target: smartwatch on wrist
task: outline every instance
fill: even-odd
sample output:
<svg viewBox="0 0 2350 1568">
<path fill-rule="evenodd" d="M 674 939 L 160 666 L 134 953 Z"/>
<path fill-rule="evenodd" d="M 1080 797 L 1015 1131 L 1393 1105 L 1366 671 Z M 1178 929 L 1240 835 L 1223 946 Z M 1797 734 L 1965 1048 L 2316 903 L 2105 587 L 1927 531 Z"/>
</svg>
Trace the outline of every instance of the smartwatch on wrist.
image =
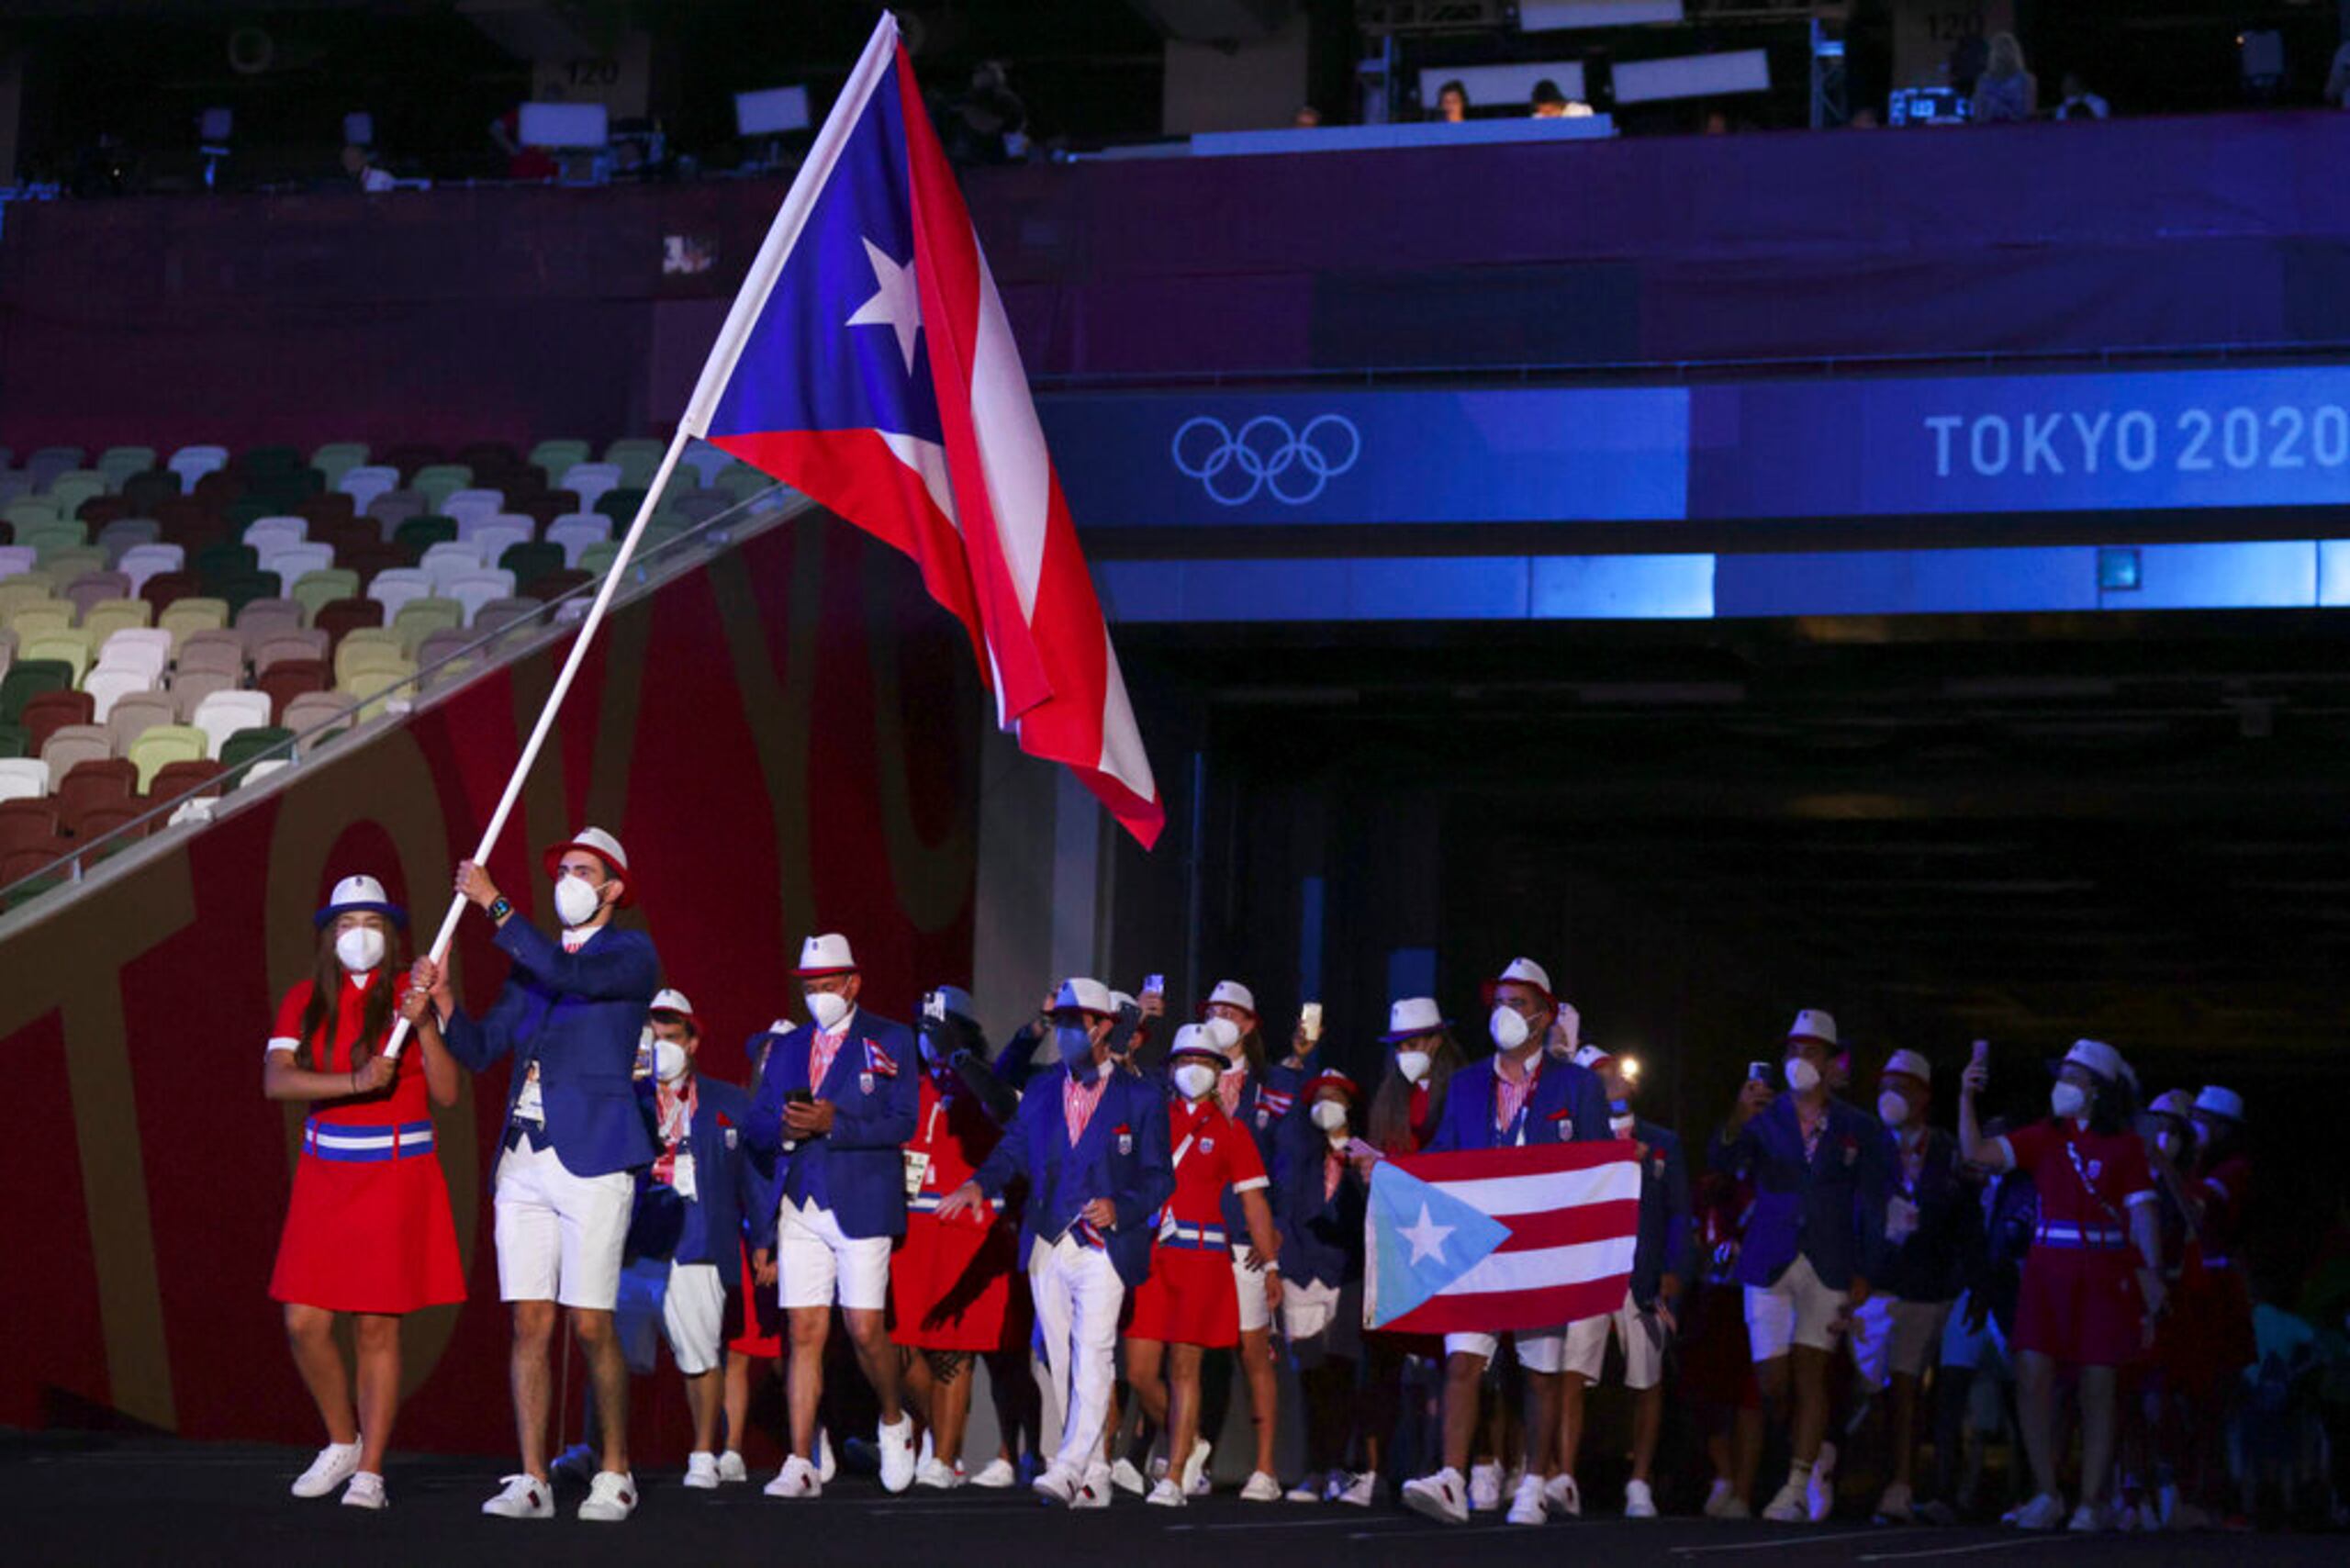
<svg viewBox="0 0 2350 1568">
<path fill-rule="evenodd" d="M 512 906 L 509 900 L 501 895 L 488 905 L 486 912 L 494 924 L 500 924 L 512 913 Z"/>
</svg>

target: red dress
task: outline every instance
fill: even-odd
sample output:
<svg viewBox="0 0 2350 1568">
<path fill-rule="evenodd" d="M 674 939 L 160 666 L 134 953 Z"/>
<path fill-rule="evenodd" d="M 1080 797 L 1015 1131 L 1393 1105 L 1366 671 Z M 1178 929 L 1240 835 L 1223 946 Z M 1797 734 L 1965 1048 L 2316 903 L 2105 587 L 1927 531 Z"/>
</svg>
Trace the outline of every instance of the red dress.
<svg viewBox="0 0 2350 1568">
<path fill-rule="evenodd" d="M 2041 1200 L 2038 1226 L 2023 1268 L 2014 1346 L 2076 1366 L 2127 1366 L 2146 1354 L 2143 1305 L 2136 1276 L 2143 1260 L 2129 1237 L 2129 1215 L 2135 1204 L 2155 1201 L 2154 1188 L 2143 1141 L 2134 1134 L 2102 1135 L 2070 1121 L 2036 1123 L 2007 1135 L 2016 1167 L 2032 1177 Z"/>
<path fill-rule="evenodd" d="M 344 1312 L 393 1315 L 463 1301 L 466 1294 L 445 1180 L 438 1159 L 419 1048 L 403 1051 L 390 1089 L 361 1102 L 327 1103 L 308 1115 L 269 1292 L 274 1300 Z M 325 1072 L 349 1072 L 368 991 L 346 974 L 341 981 Z M 290 990 L 279 1009 L 275 1039 L 297 1039 L 313 985 L 306 980 Z M 379 970 L 372 984 L 397 983 L 396 998 L 408 989 L 405 974 L 386 981 Z"/>
<path fill-rule="evenodd" d="M 925 1073 L 921 1082 L 916 1135 L 905 1147 L 909 1159 L 924 1162 L 920 1189 L 908 1202 L 907 1231 L 893 1251 L 890 1271 L 893 1343 L 914 1349 L 977 1352 L 1018 1349 L 1030 1334 L 1029 1301 L 1017 1251 L 1019 1204 L 1010 1201 L 995 1205 L 992 1221 L 974 1224 L 969 1215 L 942 1223 L 935 1212 L 942 1199 L 967 1182 L 1001 1139 L 1002 1131 L 970 1093 L 942 1094 L 935 1074 Z"/>
<path fill-rule="evenodd" d="M 1169 1121 L 1175 1169 L 1175 1192 L 1162 1213 L 1147 1280 L 1134 1294 L 1130 1338 L 1222 1349 L 1237 1344 L 1239 1330 L 1237 1293 L 1233 1273 L 1236 1240 L 1225 1237 L 1221 1199 L 1227 1187 L 1237 1193 L 1264 1189 L 1269 1184 L 1255 1141 L 1212 1097 L 1197 1103 L 1170 1105 Z"/>
<path fill-rule="evenodd" d="M 2200 1228 L 2203 1271 L 2192 1306 L 2201 1328 L 2206 1371 L 2212 1385 L 2218 1385 L 2258 1359 L 2252 1305 L 2245 1277 L 2246 1260 L 2241 1256 L 2253 1176 L 2246 1159 L 2232 1155 L 2200 1174 L 2196 1182 L 2203 1204 Z"/>
</svg>

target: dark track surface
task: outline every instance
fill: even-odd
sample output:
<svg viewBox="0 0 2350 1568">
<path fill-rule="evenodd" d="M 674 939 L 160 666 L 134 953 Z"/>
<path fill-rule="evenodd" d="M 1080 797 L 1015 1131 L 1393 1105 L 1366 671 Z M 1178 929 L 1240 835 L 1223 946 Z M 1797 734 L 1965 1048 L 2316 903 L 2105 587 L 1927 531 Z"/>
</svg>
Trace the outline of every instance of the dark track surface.
<svg viewBox="0 0 2350 1568">
<path fill-rule="evenodd" d="M 1782 1565 L 2152 1564 L 2338 1564 L 2350 1560 L 2350 1537 L 2274 1535 L 2028 1538 L 1992 1529 L 1877 1529 L 1855 1520 L 1809 1528 L 1719 1524 L 1680 1518 L 1639 1524 L 1608 1517 L 1521 1529 L 1483 1515 L 1468 1528 L 1441 1528 L 1403 1514 L 1215 1499 L 1171 1513 L 1123 1498 L 1109 1511 L 1071 1516 L 1038 1506 L 1024 1494 L 920 1493 L 888 1499 L 869 1479 L 842 1479 L 820 1502 L 789 1505 L 762 1498 L 755 1485 L 703 1494 L 682 1490 L 676 1473 L 640 1474 L 644 1499 L 634 1519 L 618 1526 L 581 1524 L 570 1517 L 580 1494 L 565 1487 L 554 1522 L 510 1522 L 480 1517 L 478 1504 L 496 1490 L 498 1464 L 473 1459 L 396 1458 L 388 1472 L 393 1507 L 380 1515 L 289 1499 L 284 1488 L 310 1455 L 265 1446 L 133 1439 L 0 1435 L 0 1560 L 11 1563 L 313 1563 L 440 1568 L 632 1562 L 919 1564 L 925 1568 L 1114 1564 L 1344 1563 L 1348 1567 L 1586 1562 L 1615 1568 L 1778 1568 Z"/>
</svg>

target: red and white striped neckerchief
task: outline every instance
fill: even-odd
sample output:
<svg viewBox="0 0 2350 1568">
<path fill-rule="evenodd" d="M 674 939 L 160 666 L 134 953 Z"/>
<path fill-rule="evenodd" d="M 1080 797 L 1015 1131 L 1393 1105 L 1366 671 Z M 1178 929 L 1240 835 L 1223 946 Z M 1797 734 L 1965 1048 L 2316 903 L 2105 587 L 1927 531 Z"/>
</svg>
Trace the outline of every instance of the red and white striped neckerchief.
<svg viewBox="0 0 2350 1568">
<path fill-rule="evenodd" d="M 1542 1056 L 1538 1051 L 1527 1060 L 1523 1076 L 1514 1081 L 1502 1070 L 1496 1058 L 1494 1103 L 1496 1130 L 1506 1133 L 1516 1127 L 1520 1117 L 1524 1114 L 1540 1071 Z"/>
<path fill-rule="evenodd" d="M 679 1145 L 688 1135 L 691 1120 L 698 1107 L 698 1085 L 688 1077 L 685 1092 L 681 1097 L 665 1085 L 656 1086 L 656 1098 L 662 1149 L 652 1167 L 652 1180 L 662 1185 L 671 1185 Z"/>
<path fill-rule="evenodd" d="M 584 928 L 565 928 L 561 934 L 561 942 L 565 954 L 576 954 L 593 936 L 598 927 Z"/>
<path fill-rule="evenodd" d="M 811 1092 L 819 1092 L 828 1074 L 830 1067 L 845 1039 L 849 1019 L 844 1019 L 841 1030 L 830 1034 L 817 1033 L 811 1041 L 809 1067 L 809 1087 Z"/>
<path fill-rule="evenodd" d="M 1064 1113 L 1069 1144 L 1073 1148 L 1080 1141 L 1101 1100 L 1107 1080 L 1105 1075 L 1091 1070 L 1090 1064 L 1086 1073 L 1091 1081 L 1082 1081 L 1078 1074 L 1072 1072 L 1064 1082 Z"/>
<path fill-rule="evenodd" d="M 1227 1069 L 1220 1075 L 1217 1087 L 1218 1102 L 1227 1117 L 1238 1117 L 1240 1100 L 1248 1081 L 1248 1069 L 1245 1060 Z"/>
</svg>

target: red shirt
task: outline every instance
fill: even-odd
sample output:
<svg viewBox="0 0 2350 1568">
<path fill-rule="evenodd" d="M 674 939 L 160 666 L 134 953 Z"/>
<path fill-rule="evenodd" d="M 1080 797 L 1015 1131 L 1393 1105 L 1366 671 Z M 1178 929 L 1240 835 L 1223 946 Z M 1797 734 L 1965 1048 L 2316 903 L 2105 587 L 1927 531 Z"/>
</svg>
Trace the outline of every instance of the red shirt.
<svg viewBox="0 0 2350 1568">
<path fill-rule="evenodd" d="M 1227 1188 L 1236 1193 L 1264 1189 L 1270 1184 L 1254 1138 L 1225 1114 L 1213 1096 L 1203 1102 L 1169 1105 L 1169 1136 L 1175 1158 L 1175 1190 L 1163 1215 L 1183 1226 L 1220 1227 L 1224 1225 L 1222 1199 Z"/>
<path fill-rule="evenodd" d="M 300 1037 L 303 1015 L 312 994 L 313 982 L 306 979 L 292 987 L 282 1001 L 270 1045 L 272 1049 L 292 1049 L 297 1065 L 330 1073 L 351 1072 L 372 986 L 392 983 L 394 1006 L 387 1015 L 386 1034 L 368 1043 L 371 1053 L 380 1052 L 397 1016 L 397 1003 L 409 987 L 405 970 L 387 975 L 379 969 L 364 987 L 347 972 L 341 978 L 335 1014 L 325 1025 L 326 1049 L 315 1051 Z M 310 1114 L 323 1123 L 368 1126 L 397 1125 L 430 1118 L 431 1111 L 421 1070 L 421 1049 L 410 1042 L 401 1055 L 389 1092 L 352 1103 L 316 1105 Z"/>
<path fill-rule="evenodd" d="M 2060 1126 L 2044 1120 L 2006 1135 L 2016 1169 L 2031 1175 L 2040 1196 L 2042 1224 L 2105 1231 L 2128 1229 L 2127 1216 L 2131 1204 L 2154 1201 L 2155 1191 L 2143 1140 L 2133 1133 L 2100 1135 L 2068 1120 Z M 2078 1154 L 2078 1168 L 2068 1149 Z"/>
</svg>

